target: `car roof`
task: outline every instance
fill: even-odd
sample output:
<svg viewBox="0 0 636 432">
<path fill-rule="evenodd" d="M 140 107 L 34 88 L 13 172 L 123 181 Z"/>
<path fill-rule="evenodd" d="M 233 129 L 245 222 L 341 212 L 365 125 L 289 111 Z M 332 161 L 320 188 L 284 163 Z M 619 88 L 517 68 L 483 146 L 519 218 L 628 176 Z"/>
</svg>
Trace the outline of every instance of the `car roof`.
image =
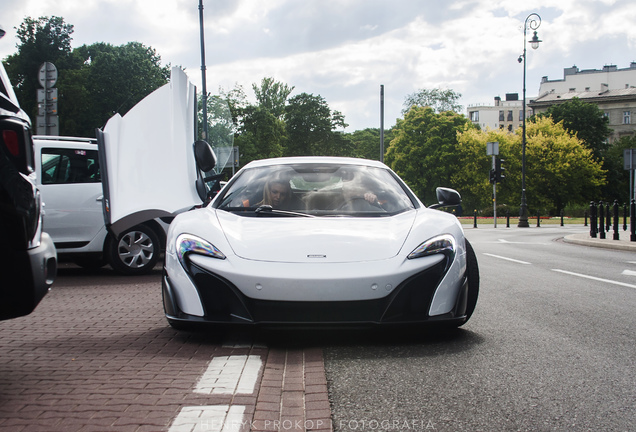
<svg viewBox="0 0 636 432">
<path fill-rule="evenodd" d="M 37 148 L 45 147 L 52 148 L 65 148 L 88 149 L 97 150 L 97 144 L 96 139 L 92 138 L 76 137 L 58 136 L 34 135 L 33 138 L 34 146 Z"/>
<path fill-rule="evenodd" d="M 344 165 L 362 165 L 383 168 L 388 168 L 384 163 L 374 160 L 358 158 L 342 157 L 320 156 L 300 156 L 296 157 L 287 157 L 263 159 L 253 161 L 245 165 L 244 169 L 249 168 L 279 165 L 304 164 L 326 163 Z"/>
</svg>

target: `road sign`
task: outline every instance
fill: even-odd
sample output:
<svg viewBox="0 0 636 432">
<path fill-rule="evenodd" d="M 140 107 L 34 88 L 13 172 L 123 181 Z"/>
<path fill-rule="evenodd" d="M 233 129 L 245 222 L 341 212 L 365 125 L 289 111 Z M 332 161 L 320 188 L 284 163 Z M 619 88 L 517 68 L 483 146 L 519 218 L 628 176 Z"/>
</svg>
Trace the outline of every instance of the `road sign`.
<svg viewBox="0 0 636 432">
<path fill-rule="evenodd" d="M 56 136 L 59 135 L 59 119 L 57 115 L 38 115 L 36 119 L 36 135 L 52 135 Z"/>
<path fill-rule="evenodd" d="M 487 142 L 487 155 L 498 155 L 499 153 L 499 142 Z"/>
<path fill-rule="evenodd" d="M 38 78 L 40 85 L 44 88 L 52 88 L 56 84 L 58 73 L 56 66 L 50 62 L 44 62 L 40 67 L 39 71 Z"/>
</svg>

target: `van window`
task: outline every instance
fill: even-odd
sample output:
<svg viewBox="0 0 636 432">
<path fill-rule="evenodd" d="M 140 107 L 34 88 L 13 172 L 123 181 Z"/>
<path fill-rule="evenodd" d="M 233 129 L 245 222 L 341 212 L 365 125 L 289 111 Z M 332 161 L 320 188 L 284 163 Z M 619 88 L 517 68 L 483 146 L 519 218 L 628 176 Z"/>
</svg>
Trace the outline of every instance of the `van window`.
<svg viewBox="0 0 636 432">
<path fill-rule="evenodd" d="M 90 183 L 101 182 L 98 159 L 98 152 L 95 150 L 44 148 L 43 147 L 41 157 L 42 168 L 41 179 L 42 184 Z"/>
</svg>

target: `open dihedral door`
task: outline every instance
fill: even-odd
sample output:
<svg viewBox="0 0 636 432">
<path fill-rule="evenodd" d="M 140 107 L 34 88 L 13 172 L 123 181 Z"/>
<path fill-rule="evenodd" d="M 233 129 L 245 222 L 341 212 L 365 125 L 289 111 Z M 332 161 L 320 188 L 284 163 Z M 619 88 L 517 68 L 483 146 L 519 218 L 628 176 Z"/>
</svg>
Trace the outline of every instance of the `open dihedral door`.
<svg viewBox="0 0 636 432">
<path fill-rule="evenodd" d="M 105 224 L 112 233 L 116 235 L 142 222 L 157 218 L 169 218 L 202 202 L 195 187 L 200 174 L 196 165 L 193 144 L 196 140 L 196 101 L 195 88 L 183 71 L 175 66 L 171 72 L 170 82 L 156 90 L 141 101 L 122 117 L 118 113 L 109 120 L 103 130 L 97 130 L 97 136 L 104 197 L 103 203 Z"/>
</svg>

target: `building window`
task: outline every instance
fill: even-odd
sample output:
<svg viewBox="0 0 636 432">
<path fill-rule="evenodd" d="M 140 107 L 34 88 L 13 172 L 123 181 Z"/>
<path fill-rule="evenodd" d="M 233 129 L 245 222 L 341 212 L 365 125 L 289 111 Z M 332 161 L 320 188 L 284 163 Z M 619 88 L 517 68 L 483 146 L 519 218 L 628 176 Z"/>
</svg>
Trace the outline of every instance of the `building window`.
<svg viewBox="0 0 636 432">
<path fill-rule="evenodd" d="M 509 110 L 511 111 L 508 111 L 507 117 L 507 121 L 513 121 L 513 111 Z"/>
<path fill-rule="evenodd" d="M 523 121 L 523 110 L 520 110 L 519 113 L 519 121 Z"/>
<path fill-rule="evenodd" d="M 631 124 L 631 111 L 623 111 L 623 124 Z"/>
<path fill-rule="evenodd" d="M 499 111 L 499 121 L 504 121 L 505 117 L 504 119 L 504 111 Z"/>
<path fill-rule="evenodd" d="M 469 113 L 470 115 L 470 120 L 473 122 L 478 122 L 479 120 L 479 111 L 473 111 Z"/>
<path fill-rule="evenodd" d="M 508 131 L 511 132 L 512 132 L 513 128 L 513 127 L 512 125 L 508 125 Z"/>
</svg>

